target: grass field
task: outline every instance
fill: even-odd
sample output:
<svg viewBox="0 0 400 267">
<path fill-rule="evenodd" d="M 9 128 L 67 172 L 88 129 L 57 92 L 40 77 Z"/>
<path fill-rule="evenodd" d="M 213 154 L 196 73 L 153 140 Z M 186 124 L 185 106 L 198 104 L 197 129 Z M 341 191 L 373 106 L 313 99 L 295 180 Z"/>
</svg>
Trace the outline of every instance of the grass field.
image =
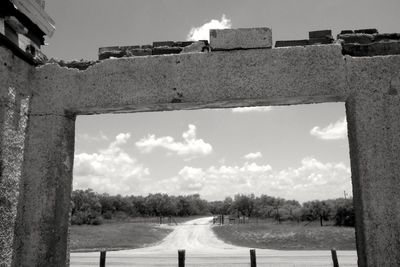
<svg viewBox="0 0 400 267">
<path fill-rule="evenodd" d="M 107 250 L 130 249 L 144 247 L 160 241 L 173 230 L 172 228 L 167 226 L 162 226 L 155 224 L 134 223 L 126 222 L 111 222 L 96 226 L 90 225 L 74 225 L 70 227 L 71 238 L 70 245 L 71 251 L 96 251 L 104 249 Z"/>
<path fill-rule="evenodd" d="M 286 250 L 322 250 L 334 248 L 338 250 L 356 250 L 355 239 L 355 229 L 348 227 L 325 226 L 321 227 L 318 222 L 313 223 L 306 226 L 300 223 L 286 222 L 279 224 L 271 222 L 256 224 L 237 224 L 218 226 L 214 226 L 213 230 L 218 237 L 227 243 L 235 245 L 257 248 L 277 249 Z"/>
<path fill-rule="evenodd" d="M 131 249 L 149 246 L 160 241 L 172 231 L 175 223 L 182 223 L 194 219 L 202 217 L 203 216 L 190 216 L 186 217 L 174 217 L 170 226 L 166 224 L 160 226 L 159 221 L 160 221 L 159 217 L 150 217 L 124 218 L 109 220 L 104 220 L 102 225 L 72 225 L 70 228 L 70 245 L 71 251 L 89 251 L 110 250 Z M 163 220 L 164 223 L 170 222 L 166 216 Z"/>
</svg>

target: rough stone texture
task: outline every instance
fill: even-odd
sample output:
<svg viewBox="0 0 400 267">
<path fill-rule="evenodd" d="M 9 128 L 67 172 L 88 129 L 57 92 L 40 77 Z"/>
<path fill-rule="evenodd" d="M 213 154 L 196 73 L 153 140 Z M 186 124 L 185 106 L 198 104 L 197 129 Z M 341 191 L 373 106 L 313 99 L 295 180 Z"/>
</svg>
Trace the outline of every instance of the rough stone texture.
<svg viewBox="0 0 400 267">
<path fill-rule="evenodd" d="M 316 31 L 310 31 L 309 34 L 309 39 L 328 38 L 331 38 L 332 36 L 332 31 L 330 30 L 318 30 Z"/>
<path fill-rule="evenodd" d="M 281 47 L 298 46 L 304 46 L 309 45 L 309 41 L 308 39 L 304 39 L 302 40 L 288 40 L 276 41 L 275 46 L 276 48 Z"/>
<path fill-rule="evenodd" d="M 351 44 L 353 43 L 347 44 L 343 44 L 343 54 L 359 57 L 369 56 L 388 55 L 400 54 L 400 41 L 389 41 L 387 42 L 376 42 L 369 44 Z"/>
<path fill-rule="evenodd" d="M 210 51 L 208 41 L 199 41 L 195 42 L 191 41 L 163 41 L 161 42 L 153 42 L 153 45 L 120 46 L 106 47 L 99 48 L 99 60 L 102 60 L 110 58 L 132 57 L 139 56 L 157 55 L 174 54 L 193 52 L 199 52 Z"/>
<path fill-rule="evenodd" d="M 27 83 L 31 67 L 17 57 L 13 56 L 12 52 L 0 46 L 0 266 L 10 266 L 12 257 L 12 248 L 15 222 L 16 218 L 23 157 L 25 132 L 30 95 Z"/>
<path fill-rule="evenodd" d="M 13 262 L 13 266 L 65 266 L 67 259 L 67 243 L 72 182 L 72 174 L 74 150 L 74 133 L 75 117 L 69 117 L 54 115 L 31 116 L 30 115 L 26 143 L 25 159 L 22 173 L 24 181 L 21 191 L 23 195 L 18 205 L 19 209 L 15 233 Z"/>
<path fill-rule="evenodd" d="M 358 59 L 347 57 L 348 83 L 353 93 L 346 103 L 350 150 L 354 201 L 356 213 L 356 232 L 359 266 L 400 266 L 400 208 L 400 74 L 399 70 L 400 62 L 400 56 L 364 58 Z"/>
<path fill-rule="evenodd" d="M 187 46 L 183 47 L 181 54 L 182 53 L 201 52 L 202 52 L 211 50 L 210 49 L 207 41 L 197 41 Z"/>
<path fill-rule="evenodd" d="M 241 49 L 264 48 L 272 48 L 272 32 L 270 28 L 251 28 L 249 29 L 232 29 L 210 30 L 210 45 L 213 50 L 222 50 Z"/>
<path fill-rule="evenodd" d="M 387 33 L 381 34 L 375 33 L 373 29 L 367 29 L 365 30 L 359 30 L 354 33 L 339 34 L 337 37 L 342 44 L 343 50 L 343 54 L 352 56 L 357 57 L 367 56 L 388 55 L 400 54 L 400 34 L 396 33 L 392 33 L 388 34 Z"/>
<path fill-rule="evenodd" d="M 15 146 L 15 151 L 2 146 L 0 151 L 1 161 L 0 199 L 5 203 L 11 203 L 11 209 L 2 204 L 0 211 L 1 257 L 8 267 L 12 242 L 14 247 L 12 266 L 64 266 L 68 260 L 68 229 L 74 142 L 74 123 L 76 115 L 113 112 L 133 112 L 184 109 L 217 108 L 262 105 L 284 105 L 339 101 L 346 102 L 349 134 L 353 190 L 356 214 L 356 232 L 359 267 L 400 266 L 400 193 L 400 56 L 393 56 L 362 58 L 342 57 L 342 45 L 303 46 L 274 49 L 256 49 L 137 57 L 105 60 L 81 70 L 50 64 L 37 68 L 30 73 L 31 69 L 0 64 L 0 100 L 0 136 L 7 146 Z M 25 131 L 9 121 L 19 121 L 27 116 L 10 116 L 21 111 L 19 100 L 14 102 L 14 94 L 16 99 L 24 99 L 28 95 L 30 111 L 25 141 L 24 160 L 21 168 L 20 160 L 22 153 L 19 139 L 10 138 L 7 128 L 10 124 L 14 132 L 22 136 Z M 6 62 L 15 62 L 9 53 L 0 48 L 0 58 Z M 18 201 L 17 229 L 13 230 L 15 215 Z M 19 183 L 21 193 L 17 199 Z M 14 242 L 10 235 L 14 231 Z M 17 172 L 22 169 L 21 178 Z"/>
<path fill-rule="evenodd" d="M 358 34 L 351 33 L 348 33 L 344 34 L 339 34 L 337 37 L 337 38 L 342 40 L 346 43 L 350 43 L 367 44 L 374 42 L 375 37 L 371 34 L 358 33 Z"/>
<path fill-rule="evenodd" d="M 152 46 L 148 47 L 149 46 L 114 46 L 112 47 L 105 47 L 99 48 L 99 60 L 103 60 L 112 57 L 119 58 L 124 57 L 141 56 L 152 55 Z"/>
<path fill-rule="evenodd" d="M 32 99 L 33 114 L 58 114 L 63 115 L 66 111 L 78 114 L 87 114 L 109 112 L 128 112 L 154 110 L 188 109 L 212 107 L 231 107 L 243 105 L 271 105 L 298 103 L 310 103 L 332 101 L 342 101 L 346 100 L 345 67 L 340 45 L 296 47 L 289 48 L 242 50 L 226 52 L 197 53 L 116 59 L 102 61 L 84 71 L 62 68 L 55 64 L 51 64 L 38 68 L 33 82 L 38 90 L 34 91 L 41 96 Z"/>
<path fill-rule="evenodd" d="M 310 45 L 323 44 L 329 44 L 333 43 L 333 38 L 331 37 L 328 37 L 324 38 L 311 38 L 309 39 L 309 43 Z"/>
</svg>

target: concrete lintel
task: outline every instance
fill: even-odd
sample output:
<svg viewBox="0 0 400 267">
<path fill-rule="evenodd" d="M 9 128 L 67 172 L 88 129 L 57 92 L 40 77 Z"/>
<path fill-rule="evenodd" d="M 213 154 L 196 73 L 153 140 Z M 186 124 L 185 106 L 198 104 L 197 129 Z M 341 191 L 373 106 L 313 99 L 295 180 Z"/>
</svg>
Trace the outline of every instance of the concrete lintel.
<svg viewBox="0 0 400 267">
<path fill-rule="evenodd" d="M 64 114 L 68 112 L 79 114 L 89 114 L 96 110 L 112 112 L 125 112 L 145 109 L 149 110 L 167 107 L 171 109 L 186 109 L 201 108 L 215 102 L 233 102 L 237 100 L 258 100 L 272 105 L 289 103 L 300 104 L 326 101 L 344 101 L 348 94 L 345 76 L 345 61 L 341 53 L 341 45 L 327 45 L 323 46 L 298 47 L 274 49 L 242 50 L 143 57 L 106 60 L 90 67 L 85 71 L 63 68 L 53 64 L 37 68 L 34 81 L 35 92 L 32 101 L 32 114 Z"/>
</svg>

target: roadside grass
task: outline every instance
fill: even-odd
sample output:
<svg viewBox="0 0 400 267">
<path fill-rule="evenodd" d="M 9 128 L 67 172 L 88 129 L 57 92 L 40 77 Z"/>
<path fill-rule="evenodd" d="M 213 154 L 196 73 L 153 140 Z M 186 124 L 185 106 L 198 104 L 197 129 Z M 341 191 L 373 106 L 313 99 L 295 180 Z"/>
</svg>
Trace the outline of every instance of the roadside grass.
<svg viewBox="0 0 400 267">
<path fill-rule="evenodd" d="M 71 237 L 70 244 L 70 248 L 72 252 L 81 251 L 117 250 L 124 249 L 131 249 L 149 246 L 160 241 L 172 231 L 172 228 L 153 224 L 132 223 L 126 222 L 111 222 L 96 226 L 92 225 L 71 225 L 70 230 Z"/>
<path fill-rule="evenodd" d="M 174 217 L 174 221 L 168 224 L 168 220 L 164 218 L 165 224 L 159 225 L 159 217 L 146 217 L 128 218 L 130 217 L 107 220 L 103 220 L 103 224 L 99 225 L 74 225 L 70 226 L 70 248 L 72 252 L 82 252 L 91 251 L 132 249 L 150 246 L 161 241 L 164 238 L 171 232 L 173 231 L 173 226 L 176 220 L 177 224 L 205 216 L 190 216 L 186 217 Z"/>
<path fill-rule="evenodd" d="M 356 250 L 355 237 L 355 229 L 350 227 L 325 226 L 321 227 L 318 222 L 311 223 L 305 226 L 304 223 L 286 222 L 279 224 L 275 222 L 264 222 L 257 224 L 227 224 L 220 226 L 216 225 L 212 228 L 217 237 L 227 243 L 239 246 L 247 247 L 273 249 L 288 250 L 325 250 L 334 248 L 338 250 Z"/>
</svg>

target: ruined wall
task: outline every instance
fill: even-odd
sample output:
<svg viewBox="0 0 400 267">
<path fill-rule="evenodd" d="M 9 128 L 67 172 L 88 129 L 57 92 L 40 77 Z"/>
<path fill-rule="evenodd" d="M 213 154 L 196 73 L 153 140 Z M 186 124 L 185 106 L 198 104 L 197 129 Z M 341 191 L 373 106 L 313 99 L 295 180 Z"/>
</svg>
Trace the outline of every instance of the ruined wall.
<svg viewBox="0 0 400 267">
<path fill-rule="evenodd" d="M 0 54 L 6 65 L 1 65 L 1 101 L 2 174 L 0 182 L 1 218 L 8 218 L 0 227 L 3 261 L 9 266 L 11 245 L 14 245 L 12 266 L 64 266 L 68 256 L 68 229 L 74 148 L 75 115 L 101 113 L 216 108 L 262 105 L 286 105 L 341 101 L 346 103 L 354 200 L 356 213 L 356 235 L 359 266 L 400 266 L 400 216 L 396 211 L 400 210 L 400 55 L 355 58 L 342 55 L 342 46 L 337 44 L 290 47 L 271 49 L 269 45 L 259 45 L 265 38 L 255 38 L 251 46 L 231 47 L 224 48 L 224 40 L 217 40 L 222 44 L 218 51 L 108 59 L 82 69 L 63 67 L 54 63 L 32 69 L 13 58 L 8 50 L 2 49 Z M 244 42 L 240 32 L 219 35 L 216 31 L 212 38 L 226 37 Z M 26 105 L 21 105 L 29 102 L 29 118 L 24 142 Z M 15 209 L 18 201 L 18 215 L 15 221 Z M 22 150 L 25 158 L 21 170 Z M 258 34 L 265 34 L 269 31 L 254 31 Z"/>
<path fill-rule="evenodd" d="M 17 208 L 22 167 L 24 146 L 25 133 L 29 103 L 31 93 L 29 89 L 28 81 L 33 68 L 22 60 L 14 56 L 12 52 L 5 48 L 0 47 L 0 266 L 10 266 L 12 255 L 12 248 L 14 233 L 14 228 L 17 212 Z"/>
</svg>

